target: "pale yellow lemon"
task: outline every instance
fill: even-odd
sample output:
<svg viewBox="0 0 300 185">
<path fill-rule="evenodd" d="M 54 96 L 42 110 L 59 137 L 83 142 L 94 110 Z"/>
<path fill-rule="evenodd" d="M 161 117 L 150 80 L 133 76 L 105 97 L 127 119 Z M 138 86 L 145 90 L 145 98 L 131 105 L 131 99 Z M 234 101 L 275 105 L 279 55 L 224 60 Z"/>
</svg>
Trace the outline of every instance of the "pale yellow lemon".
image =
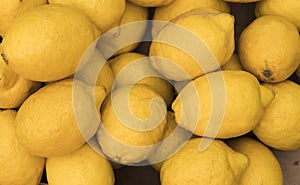
<svg viewBox="0 0 300 185">
<path fill-rule="evenodd" d="M 101 123 L 97 135 L 98 142 L 104 154 L 116 162 L 122 164 L 128 164 L 137 163 L 147 159 L 155 150 L 157 147 L 155 144 L 159 143 L 164 137 L 166 122 L 166 106 L 163 99 L 153 90 L 149 86 L 137 84 L 133 86 L 122 86 L 113 91 L 110 96 L 107 97 L 101 108 Z"/>
</svg>

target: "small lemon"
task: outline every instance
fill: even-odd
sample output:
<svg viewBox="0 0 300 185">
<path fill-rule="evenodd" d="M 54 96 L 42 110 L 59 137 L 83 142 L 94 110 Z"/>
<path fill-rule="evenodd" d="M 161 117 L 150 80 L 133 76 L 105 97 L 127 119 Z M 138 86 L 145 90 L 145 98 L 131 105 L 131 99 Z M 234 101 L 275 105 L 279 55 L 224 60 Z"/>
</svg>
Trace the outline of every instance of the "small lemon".
<svg viewBox="0 0 300 185">
<path fill-rule="evenodd" d="M 260 142 L 252 138 L 246 137 L 241 137 L 243 138 L 233 139 L 226 141 L 228 145 L 234 149 L 237 152 L 245 154 L 249 158 L 249 162 L 250 162 L 248 167 L 244 173 L 241 178 L 240 185 L 258 185 L 256 184 L 265 185 L 283 185 L 283 174 L 279 163 L 277 159 L 270 149 L 268 148 Z"/>
<path fill-rule="evenodd" d="M 202 136 L 222 138 L 230 138 L 240 136 L 249 132 L 257 126 L 264 111 L 264 105 L 270 103 L 265 100 L 272 101 L 271 100 L 273 94 L 271 92 L 271 98 L 265 98 L 262 100 L 260 85 L 257 79 L 250 73 L 243 71 L 226 70 L 222 72 L 216 72 L 197 78 L 184 87 L 171 106 L 175 113 L 176 122 L 182 127 L 193 132 L 195 135 Z M 266 91 L 271 91 L 267 89 L 263 89 Z"/>
<path fill-rule="evenodd" d="M 173 20 L 173 24 L 167 24 L 153 37 L 159 41 L 151 43 L 149 56 L 156 56 L 151 61 L 154 68 L 163 75 L 169 79 L 177 81 L 189 80 L 203 75 L 206 73 L 211 72 L 217 69 L 228 61 L 233 53 L 234 49 L 234 17 L 227 13 L 221 13 L 218 11 L 211 9 L 196 9 L 179 16 Z M 170 42 L 180 43 L 180 47 L 179 45 L 174 46 L 167 43 L 159 42 L 161 40 L 170 40 Z M 187 30 L 182 31 L 183 28 Z"/>
<path fill-rule="evenodd" d="M 0 164 L 1 168 L 0 179 L 0 185 L 36 185 L 40 182 L 42 175 L 45 163 L 45 159 L 31 154 L 29 153 L 21 146 L 16 138 L 15 128 L 16 126 L 15 119 L 16 115 L 16 111 L 12 110 L 0 110 Z"/>
<path fill-rule="evenodd" d="M 256 19 L 243 30 L 239 39 L 239 46 L 238 51 L 241 63 L 244 69 L 252 73 L 262 81 L 272 83 L 283 81 L 292 75 L 296 70 L 299 65 L 300 59 L 299 60 L 300 52 L 300 39 L 298 31 L 295 25 L 283 17 L 277 16 L 263 16 Z"/>
<path fill-rule="evenodd" d="M 41 83 L 25 79 L 14 72 L 11 69 L 3 59 L 1 56 L 0 61 L 0 108 L 5 109 L 17 108 L 24 102 L 27 97 L 38 89 L 41 85 Z M 0 53 L 2 53 L 2 46 L 0 43 Z"/>
<path fill-rule="evenodd" d="M 294 82 L 286 80 L 282 82 L 274 84 L 269 84 L 265 83 L 262 85 L 273 91 L 275 95 L 273 100 L 271 102 L 267 107 L 263 116 L 256 128 L 253 131 L 256 136 L 264 143 L 269 146 L 277 149 L 286 151 L 293 150 L 300 148 L 300 124 L 299 126 L 300 118 L 300 86 Z"/>
<path fill-rule="evenodd" d="M 104 154 L 106 155 L 114 161 L 121 164 L 128 164 L 137 163 L 147 159 L 154 151 L 158 147 L 155 145 L 163 139 L 166 125 L 166 106 L 162 98 L 148 86 L 137 84 L 132 86 L 122 86 L 113 91 L 110 96 L 107 97 L 101 108 L 101 120 L 102 122 L 97 133 L 97 138 L 100 146 Z"/>
<path fill-rule="evenodd" d="M 43 82 L 60 80 L 74 74 L 81 57 L 89 45 L 96 39 L 99 34 L 98 30 L 90 21 L 86 15 L 76 8 L 64 5 L 44 5 L 29 10 L 16 17 L 3 38 L 3 54 L 12 70 L 25 78 L 35 81 L 43 81 Z"/>
<path fill-rule="evenodd" d="M 165 79 L 151 66 L 149 57 L 145 55 L 133 52 L 129 52 L 120 55 L 108 61 L 116 78 L 115 81 L 116 85 L 119 86 L 137 84 L 142 84 L 146 85 L 150 87 L 162 97 L 165 101 L 167 105 L 170 105 L 173 99 L 173 88 L 171 84 Z"/>
<path fill-rule="evenodd" d="M 193 135 L 191 132 L 179 127 L 175 120 L 175 116 L 173 112 L 169 111 L 168 110 L 167 117 L 167 123 L 165 132 L 164 139 L 153 155 L 152 156 L 148 158 L 148 162 L 152 165 L 152 167 L 158 171 L 160 171 L 161 168 L 163 163 L 166 159 L 170 157 L 180 150 L 184 145 Z"/>
<path fill-rule="evenodd" d="M 8 28 L 9 28 L 13 21 L 15 17 L 16 17 L 25 11 L 29 9 L 37 7 L 43 5 L 47 3 L 47 0 L 25 0 L 27 1 L 19 0 L 14 0 L 8 1 L 2 0 L 4 1 L 0 1 L 1 12 L 0 13 L 0 36 L 4 36 Z"/>
<path fill-rule="evenodd" d="M 68 154 L 78 149 L 90 138 L 96 133 L 99 125 L 99 117 L 95 120 L 93 115 L 93 111 L 96 106 L 100 108 L 100 102 L 95 103 L 89 93 L 88 94 L 89 87 L 78 81 L 74 87 L 72 78 L 60 81 L 51 83 L 43 87 L 26 99 L 20 108 L 16 117 L 16 131 L 19 142 L 31 153 L 39 156 L 48 157 L 63 155 Z M 99 101 L 105 97 L 98 97 Z M 104 92 L 102 96 L 106 96 Z"/>
<path fill-rule="evenodd" d="M 46 166 L 47 180 L 50 185 L 75 184 L 81 185 L 85 184 L 89 184 L 114 185 L 114 177 L 113 170 L 111 166 L 109 161 L 100 154 L 93 148 L 88 144 L 84 144 L 81 148 L 69 154 L 61 156 L 55 157 L 50 157 L 47 159 Z"/>
<path fill-rule="evenodd" d="M 174 1 L 175 0 L 129 0 L 129 2 L 131 2 L 137 5 L 145 7 L 158 7 L 167 5 Z"/>
<path fill-rule="evenodd" d="M 298 30 L 300 30 L 300 19 L 299 15 L 300 7 L 300 2 L 296 0 L 284 0 L 286 1 L 278 0 L 263 0 L 256 3 L 255 12 L 256 16 L 272 15 L 276 15 L 281 16 L 286 18 L 292 22 L 297 26 Z"/>
<path fill-rule="evenodd" d="M 239 59 L 238 54 L 234 53 L 231 57 L 227 63 L 221 66 L 221 70 L 243 70 L 242 66 Z"/>
<path fill-rule="evenodd" d="M 115 26 L 119 25 L 119 22 L 125 10 L 126 5 L 126 1 L 124 0 L 98 0 L 88 1 L 68 0 L 49 0 L 49 4 L 63 4 L 76 7 L 84 12 L 97 27 L 102 33 L 106 32 L 107 31 Z"/>
<path fill-rule="evenodd" d="M 197 185 L 201 184 L 210 185 L 240 185 L 240 179 L 243 173 L 248 166 L 249 162 L 247 157 L 243 154 L 235 152 L 222 141 L 220 140 L 215 140 L 203 151 L 199 151 L 199 144 L 201 140 L 209 140 L 207 139 L 196 138 L 190 140 L 180 151 L 170 158 L 165 161 L 161 169 L 160 177 L 162 185 Z"/>
</svg>

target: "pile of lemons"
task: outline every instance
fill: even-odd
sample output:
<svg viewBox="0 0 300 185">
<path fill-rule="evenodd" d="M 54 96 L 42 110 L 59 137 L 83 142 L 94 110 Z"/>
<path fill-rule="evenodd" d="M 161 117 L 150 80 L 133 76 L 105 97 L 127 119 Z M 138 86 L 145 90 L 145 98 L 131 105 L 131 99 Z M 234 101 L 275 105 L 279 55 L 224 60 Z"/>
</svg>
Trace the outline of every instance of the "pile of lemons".
<svg viewBox="0 0 300 185">
<path fill-rule="evenodd" d="M 2 40 L 0 47 L 0 185 L 39 185 L 45 169 L 48 185 L 82 184 L 87 185 L 101 184 L 111 185 L 115 183 L 114 170 L 125 165 L 150 165 L 160 172 L 161 185 L 197 185 L 201 184 L 228 185 L 282 185 L 284 181 L 280 164 L 270 148 L 285 151 L 300 149 L 300 88 L 299 84 L 300 74 L 300 3 L 292 0 L 103 0 L 80 1 L 76 0 L 0 0 L 0 33 Z M 230 12 L 229 3 L 251 3 L 255 3 L 255 18 L 243 31 L 235 44 L 235 18 Z M 137 48 L 142 41 L 147 41 L 145 52 L 138 52 Z"/>
</svg>

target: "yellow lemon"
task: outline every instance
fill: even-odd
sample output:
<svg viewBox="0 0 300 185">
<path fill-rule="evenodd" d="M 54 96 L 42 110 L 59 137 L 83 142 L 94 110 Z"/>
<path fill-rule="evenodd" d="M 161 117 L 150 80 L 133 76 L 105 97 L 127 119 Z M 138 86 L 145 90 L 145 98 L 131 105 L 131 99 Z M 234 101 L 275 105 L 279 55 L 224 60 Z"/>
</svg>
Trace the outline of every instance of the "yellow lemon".
<svg viewBox="0 0 300 185">
<path fill-rule="evenodd" d="M 248 166 L 249 162 L 247 157 L 243 154 L 235 152 L 222 141 L 218 140 L 214 140 L 204 151 L 199 151 L 199 144 L 201 140 L 209 140 L 205 139 L 196 138 L 190 140 L 180 151 L 170 158 L 166 160 L 163 164 L 160 175 L 161 183 L 163 185 L 196 185 L 203 184 L 208 185 L 212 184 L 217 185 L 240 185 L 240 179 L 243 173 Z"/>
<path fill-rule="evenodd" d="M 168 5 L 156 8 L 155 10 L 153 20 L 169 21 L 184 13 L 196 8 L 212 8 L 220 11 L 225 13 L 229 13 L 230 12 L 230 8 L 228 4 L 222 0 L 187 0 L 181 1 L 183 0 L 173 0 L 172 3 L 168 4 Z"/>
<path fill-rule="evenodd" d="M 42 175 L 45 163 L 45 159 L 31 154 L 29 153 L 21 146 L 16 138 L 15 128 L 16 126 L 15 119 L 16 115 L 16 111 L 12 110 L 0 110 L 0 156 L 0 164 L 1 168 L 0 179 L 0 185 L 36 185 L 40 182 Z"/>
<path fill-rule="evenodd" d="M 30 153 L 45 157 L 49 157 L 62 155 L 70 153 L 78 149 L 89 139 L 95 134 L 99 125 L 99 117 L 94 118 L 93 111 L 97 105 L 100 109 L 100 105 L 95 103 L 89 93 L 88 94 L 89 87 L 78 81 L 76 82 L 76 86 L 73 85 L 73 79 L 67 79 L 62 81 L 54 82 L 43 87 L 26 99 L 20 108 L 16 117 L 16 131 L 18 140 Z M 104 99 L 104 97 L 99 97 L 96 99 Z M 102 96 L 106 96 L 104 92 Z"/>
<path fill-rule="evenodd" d="M 256 184 L 265 185 L 283 185 L 283 174 L 279 163 L 277 159 L 270 149 L 268 148 L 260 142 L 252 138 L 246 137 L 241 137 L 243 138 L 233 139 L 226 141 L 230 147 L 231 147 L 237 152 L 245 154 L 249 159 L 249 165 L 244 173 L 241 178 L 240 185 L 258 185 Z"/>
<path fill-rule="evenodd" d="M 146 85 L 150 87 L 162 97 L 165 101 L 167 105 L 170 105 L 173 99 L 173 88 L 171 84 L 158 73 L 157 73 L 155 69 L 151 66 L 149 58 L 145 55 L 133 52 L 129 52 L 120 55 L 108 61 L 116 78 L 115 81 L 116 85 L 120 87 L 120 86 L 137 84 L 142 84 Z"/>
<path fill-rule="evenodd" d="M 292 22 L 297 26 L 298 30 L 300 30 L 300 19 L 299 15 L 300 7 L 300 2 L 296 0 L 287 0 L 283 1 L 279 0 L 263 0 L 259 2 L 258 1 L 255 8 L 255 12 L 256 16 L 273 15 L 283 16 Z"/>
<path fill-rule="evenodd" d="M 300 52 L 300 39 L 298 31 L 295 25 L 283 17 L 277 16 L 263 16 L 256 19 L 247 27 L 243 31 L 239 39 L 239 46 L 238 51 L 241 63 L 244 69 L 252 73 L 262 81 L 272 83 L 283 81 L 292 75 L 296 70 L 299 65 L 300 59 L 299 60 Z"/>
<path fill-rule="evenodd" d="M 111 40 L 113 41 L 107 44 L 113 45 L 117 45 L 114 47 L 118 47 L 122 46 L 122 42 L 130 41 L 133 42 L 133 43 L 123 48 L 122 49 L 118 48 L 119 49 L 115 55 L 132 51 L 138 47 L 139 43 L 143 38 L 146 31 L 148 25 L 146 20 L 148 19 L 148 9 L 144 7 L 136 5 L 128 1 L 126 3 L 126 8 L 120 22 L 120 27 L 115 28 L 115 29 L 119 29 L 119 33 L 117 37 Z"/>
<path fill-rule="evenodd" d="M 0 108 L 5 109 L 18 108 L 24 101 L 27 97 L 38 89 L 41 85 L 41 83 L 25 79 L 14 72 L 11 69 L 3 59 L 1 56 L 0 61 Z M 0 53 L 2 53 L 2 45 L 0 45 Z"/>
<path fill-rule="evenodd" d="M 220 138 L 230 138 L 242 135 L 252 130 L 256 127 L 260 120 L 264 111 L 264 106 L 270 102 L 274 96 L 268 89 L 264 89 L 264 101 L 261 95 L 260 85 L 257 79 L 250 73 L 243 71 L 229 71 L 211 73 L 204 76 L 197 78 L 184 87 L 171 106 L 175 113 L 176 122 L 182 127 L 193 132 L 195 134 L 199 136 L 215 137 Z M 270 94 L 271 98 L 267 98 Z"/>
<path fill-rule="evenodd" d="M 162 98 L 148 86 L 137 84 L 132 86 L 122 86 L 113 91 L 110 96 L 107 97 L 101 108 L 101 120 L 102 122 L 97 133 L 97 138 L 100 146 L 105 155 L 106 155 L 114 161 L 121 164 L 128 164 L 137 163 L 147 159 L 154 151 L 158 147 L 154 144 L 158 143 L 163 139 L 166 125 L 166 106 Z"/>
<path fill-rule="evenodd" d="M 9 1 L 0 1 L 1 12 L 0 13 L 0 36 L 4 36 L 8 28 L 9 28 L 13 21 L 15 17 L 27 10 L 33 8 L 43 5 L 47 3 L 47 0 L 28 0 L 24 1 L 20 0 L 13 0 Z"/>
<path fill-rule="evenodd" d="M 125 10 L 126 5 L 126 1 L 124 0 L 111 0 L 107 1 L 99 0 L 88 1 L 68 0 L 49 0 L 50 5 L 51 4 L 63 4 L 72 6 L 76 7 L 84 12 L 97 27 L 102 33 L 106 32 L 107 31 L 115 26 L 119 25 L 119 22 Z"/>
<path fill-rule="evenodd" d="M 153 166 L 152 167 L 158 171 L 160 171 L 161 168 L 163 163 L 166 159 L 170 157 L 180 150 L 184 145 L 193 135 L 191 132 L 179 127 L 175 120 L 175 116 L 173 112 L 169 111 L 168 110 L 167 117 L 167 123 L 165 132 L 164 139 L 153 155 L 150 155 L 152 156 L 148 158 L 149 163 Z"/>
<path fill-rule="evenodd" d="M 9 66 L 18 74 L 23 77 L 34 81 L 54 81 L 62 79 L 74 74 L 81 57 L 87 48 L 96 38 L 99 33 L 95 26 L 90 21 L 86 15 L 76 8 L 64 5 L 44 5 L 27 11 L 15 18 L 13 23 L 10 28 L 6 33 L 3 39 L 3 54 L 5 57 Z"/>
<path fill-rule="evenodd" d="M 266 109 L 264 114 L 257 127 L 253 131 L 256 136 L 265 144 L 274 148 L 285 151 L 298 149 L 300 146 L 300 127 L 299 123 L 300 119 L 300 86 L 294 82 L 286 80 L 282 82 L 274 84 L 262 84 L 267 88 L 273 91 L 275 95 L 273 99 Z"/>
<path fill-rule="evenodd" d="M 261 0 L 223 0 L 226 2 L 239 3 L 250 3 L 259 1 Z"/>
<path fill-rule="evenodd" d="M 221 68 L 223 70 L 243 70 L 242 66 L 239 59 L 238 54 L 234 53 L 226 64 L 222 65 Z"/>
<path fill-rule="evenodd" d="M 155 7 L 164 6 L 169 4 L 175 0 L 130 0 L 128 1 L 136 4 L 140 6 L 147 7 Z"/>
<path fill-rule="evenodd" d="M 61 156 L 48 158 L 46 164 L 47 180 L 50 185 L 75 184 L 93 184 L 110 185 L 114 185 L 114 177 L 113 170 L 111 166 L 109 161 L 100 154 L 93 148 L 88 144 L 84 144 L 81 148 L 69 154 Z"/>
<path fill-rule="evenodd" d="M 177 81 L 190 80 L 209 72 L 213 71 L 217 69 L 228 61 L 233 53 L 234 49 L 234 18 L 232 15 L 225 13 L 221 13 L 215 10 L 209 9 L 201 10 L 203 9 L 195 9 L 180 16 L 173 20 L 173 24 L 167 24 L 153 37 L 158 40 L 151 43 L 149 56 L 155 56 L 151 61 L 154 68 L 169 79 Z M 168 43 L 158 42 L 162 40 L 166 40 L 171 42 L 180 43 L 180 45 L 173 46 Z"/>
</svg>

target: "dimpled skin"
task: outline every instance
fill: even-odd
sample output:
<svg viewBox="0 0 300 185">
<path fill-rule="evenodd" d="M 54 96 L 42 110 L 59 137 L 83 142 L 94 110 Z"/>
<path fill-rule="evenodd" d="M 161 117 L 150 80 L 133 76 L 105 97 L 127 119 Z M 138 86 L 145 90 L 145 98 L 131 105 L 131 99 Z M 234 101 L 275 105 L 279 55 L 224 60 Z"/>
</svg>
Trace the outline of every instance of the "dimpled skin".
<svg viewBox="0 0 300 185">
<path fill-rule="evenodd" d="M 77 9 L 66 5 L 45 5 L 29 10 L 17 17 L 3 38 L 3 49 L 9 66 L 18 74 L 30 80 L 47 82 L 48 81 L 54 81 L 62 79 L 74 74 L 82 56 L 87 48 L 97 37 L 99 32 L 93 24 L 89 20 L 87 16 Z"/>
<path fill-rule="evenodd" d="M 202 138 L 196 138 L 190 140 L 180 151 L 170 158 L 165 161 L 162 166 L 161 171 L 160 177 L 162 185 L 240 185 L 240 179 L 243 173 L 248 166 L 249 162 L 248 158 L 243 154 L 235 152 L 222 141 L 218 140 L 214 140 L 204 151 L 199 151 L 199 145 Z"/>
</svg>

